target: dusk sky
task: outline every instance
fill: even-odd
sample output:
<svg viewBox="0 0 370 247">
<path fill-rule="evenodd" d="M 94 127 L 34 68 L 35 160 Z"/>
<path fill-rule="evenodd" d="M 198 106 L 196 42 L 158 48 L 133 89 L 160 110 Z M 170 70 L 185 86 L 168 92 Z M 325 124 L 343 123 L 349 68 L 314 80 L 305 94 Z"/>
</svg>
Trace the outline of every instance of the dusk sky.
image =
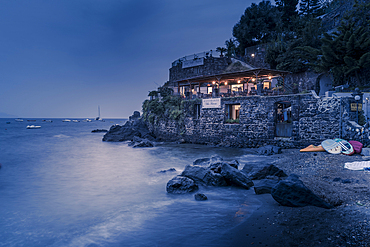
<svg viewBox="0 0 370 247">
<path fill-rule="evenodd" d="M 25 118 L 92 118 L 97 116 L 97 106 L 101 106 L 101 118 L 126 118 L 136 110 L 141 111 L 142 102 L 146 99 L 149 91 L 154 90 L 168 80 L 169 70 L 172 62 L 184 56 L 215 49 L 219 46 L 224 46 L 225 41 L 232 37 L 232 28 L 239 20 L 245 9 L 259 0 L 190 0 L 186 1 L 166 0 L 32 0 L 0 0 L 0 117 L 5 117 L 4 113 Z"/>
</svg>

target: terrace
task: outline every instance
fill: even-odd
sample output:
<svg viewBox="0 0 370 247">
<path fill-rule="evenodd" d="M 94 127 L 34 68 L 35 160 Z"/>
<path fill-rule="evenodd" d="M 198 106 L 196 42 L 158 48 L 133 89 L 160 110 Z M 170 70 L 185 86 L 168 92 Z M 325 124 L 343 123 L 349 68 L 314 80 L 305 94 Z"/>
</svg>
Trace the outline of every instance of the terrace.
<svg viewBox="0 0 370 247">
<path fill-rule="evenodd" d="M 207 76 L 200 75 L 189 78 L 177 80 L 173 81 L 174 93 L 186 98 L 197 98 L 231 97 L 259 95 L 269 96 L 286 94 L 286 89 L 284 83 L 285 76 L 291 72 L 277 70 L 257 68 L 254 68 L 242 71 L 223 73 L 211 75 L 205 75 Z"/>
</svg>

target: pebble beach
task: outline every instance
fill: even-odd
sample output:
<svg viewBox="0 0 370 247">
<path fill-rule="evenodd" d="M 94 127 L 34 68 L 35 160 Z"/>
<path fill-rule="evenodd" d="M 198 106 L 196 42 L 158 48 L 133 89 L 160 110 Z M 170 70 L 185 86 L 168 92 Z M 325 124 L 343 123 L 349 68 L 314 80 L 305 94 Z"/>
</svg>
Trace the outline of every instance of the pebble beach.
<svg viewBox="0 0 370 247">
<path fill-rule="evenodd" d="M 370 172 L 349 170 L 344 168 L 344 164 L 348 162 L 365 161 L 370 160 L 370 157 L 357 154 L 351 156 L 330 154 L 326 152 L 301 152 L 297 149 L 284 149 L 282 153 L 271 156 L 274 160 L 274 165 L 285 171 L 288 175 L 293 173 L 299 175 L 304 184 L 316 194 L 327 202 L 335 206 L 332 210 L 312 206 L 300 207 L 287 207 L 279 205 L 270 194 L 258 195 L 264 204 L 254 212 L 250 218 L 236 228 L 224 235 L 224 239 L 228 241 L 230 246 L 370 246 L 370 224 Z"/>
</svg>

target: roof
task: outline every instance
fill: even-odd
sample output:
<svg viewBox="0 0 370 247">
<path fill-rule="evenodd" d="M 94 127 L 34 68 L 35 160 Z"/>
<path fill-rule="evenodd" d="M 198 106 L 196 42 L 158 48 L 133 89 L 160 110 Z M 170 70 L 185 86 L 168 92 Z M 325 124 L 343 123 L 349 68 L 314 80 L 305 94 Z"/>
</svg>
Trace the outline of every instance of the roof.
<svg viewBox="0 0 370 247">
<path fill-rule="evenodd" d="M 244 78 L 256 78 L 273 77 L 271 78 L 283 76 L 281 77 L 283 77 L 291 72 L 285 71 L 269 69 L 257 68 L 256 69 L 244 70 L 246 71 L 233 72 L 223 73 L 211 75 L 202 75 L 184 79 L 176 80 L 172 81 L 178 83 L 187 83 L 187 84 L 195 82 L 197 83 L 202 82 L 220 81 L 235 80 L 237 79 L 240 80 Z"/>
</svg>

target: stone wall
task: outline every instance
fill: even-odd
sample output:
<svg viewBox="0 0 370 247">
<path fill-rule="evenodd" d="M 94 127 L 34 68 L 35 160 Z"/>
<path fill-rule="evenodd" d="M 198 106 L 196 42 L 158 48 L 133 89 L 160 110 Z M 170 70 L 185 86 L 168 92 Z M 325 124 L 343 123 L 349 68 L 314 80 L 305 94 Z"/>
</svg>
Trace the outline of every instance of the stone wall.
<svg viewBox="0 0 370 247">
<path fill-rule="evenodd" d="M 185 109 L 185 116 L 182 121 L 164 120 L 158 120 L 155 125 L 148 123 L 150 130 L 152 130 L 156 136 L 163 140 L 174 141 L 182 140 L 191 143 L 206 144 L 219 146 L 248 147 L 256 147 L 268 144 L 278 145 L 282 147 L 297 148 L 306 146 L 310 144 L 319 144 L 325 139 L 341 137 L 346 138 L 352 137 L 345 130 L 349 128 L 347 122 L 355 116 L 348 111 L 349 102 L 348 98 L 338 98 L 318 97 L 310 93 L 308 94 L 302 94 L 279 96 L 255 96 L 226 98 L 222 98 L 221 103 L 221 108 L 211 109 L 201 109 L 200 117 L 194 116 L 194 109 Z M 275 133 L 276 127 L 276 119 L 277 115 L 276 108 L 277 103 L 282 101 L 290 102 L 292 107 L 292 136 L 287 138 L 276 137 Z M 225 123 L 226 119 L 225 111 L 227 104 L 240 104 L 240 111 L 239 124 L 229 124 Z M 195 106 L 189 104 L 189 108 Z"/>
<path fill-rule="evenodd" d="M 206 57 L 205 56 L 203 65 L 196 66 L 187 68 L 182 68 L 182 63 L 178 63 L 174 66 L 170 68 L 169 73 L 169 81 L 173 81 L 190 78 L 203 75 L 203 76 L 210 75 L 219 74 L 223 72 L 228 66 L 231 62 L 231 58 L 225 57 Z"/>
</svg>

